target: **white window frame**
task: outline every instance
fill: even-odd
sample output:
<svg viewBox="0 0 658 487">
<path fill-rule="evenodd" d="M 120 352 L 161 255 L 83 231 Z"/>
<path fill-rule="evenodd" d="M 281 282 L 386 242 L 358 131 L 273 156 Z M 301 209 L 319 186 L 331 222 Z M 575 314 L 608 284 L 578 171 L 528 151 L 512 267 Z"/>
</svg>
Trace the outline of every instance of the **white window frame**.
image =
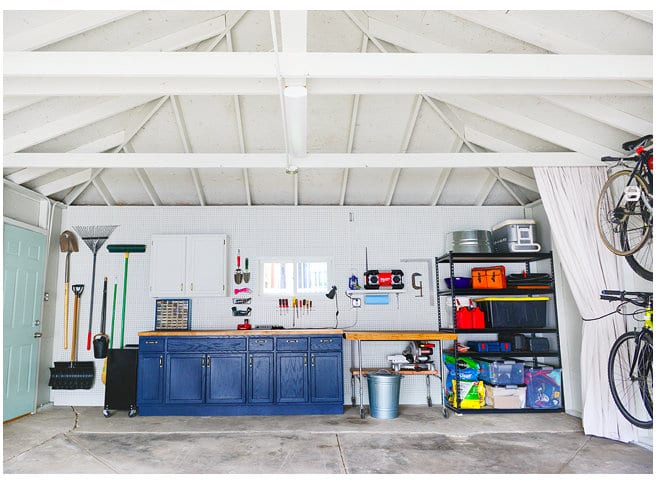
<svg viewBox="0 0 658 487">
<path fill-rule="evenodd" d="M 258 262 L 259 277 L 258 290 L 258 294 L 262 296 L 295 296 L 300 294 L 309 295 L 316 295 L 325 294 L 331 287 L 334 282 L 334 267 L 332 258 L 325 256 L 303 256 L 299 257 L 281 257 L 261 258 Z M 315 291 L 299 290 L 297 280 L 297 265 L 300 263 L 307 263 L 310 262 L 327 262 L 327 281 L 328 285 L 326 289 Z M 292 264 L 293 268 L 292 285 L 292 290 L 272 293 L 265 292 L 264 287 L 265 282 L 264 275 L 264 265 L 267 263 L 273 263 Z"/>
</svg>

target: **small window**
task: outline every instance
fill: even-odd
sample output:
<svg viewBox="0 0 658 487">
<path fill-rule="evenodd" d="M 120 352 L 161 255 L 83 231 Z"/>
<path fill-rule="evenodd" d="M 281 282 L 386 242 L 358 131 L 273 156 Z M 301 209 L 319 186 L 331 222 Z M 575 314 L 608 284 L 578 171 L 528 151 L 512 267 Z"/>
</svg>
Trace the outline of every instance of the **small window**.
<svg viewBox="0 0 658 487">
<path fill-rule="evenodd" d="M 261 262 L 261 292 L 266 295 L 285 295 L 326 293 L 329 287 L 330 277 L 330 260 L 325 258 L 301 258 L 299 259 L 267 259 Z"/>
</svg>

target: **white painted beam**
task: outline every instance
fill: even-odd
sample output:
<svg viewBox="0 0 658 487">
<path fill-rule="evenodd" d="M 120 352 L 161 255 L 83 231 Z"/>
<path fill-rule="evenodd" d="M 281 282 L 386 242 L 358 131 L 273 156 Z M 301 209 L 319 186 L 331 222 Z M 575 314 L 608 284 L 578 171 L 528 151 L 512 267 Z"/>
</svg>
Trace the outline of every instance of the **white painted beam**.
<svg viewBox="0 0 658 487">
<path fill-rule="evenodd" d="M 514 171 L 508 168 L 501 167 L 498 172 L 500 177 L 510 182 L 522 187 L 530 190 L 534 192 L 539 193 L 539 189 L 535 180 L 516 171 Z"/>
<path fill-rule="evenodd" d="M 505 141 L 467 125 L 464 128 L 464 135 L 467 140 L 491 152 L 509 152 L 513 153 L 518 152 L 528 152 L 527 150 Z"/>
<path fill-rule="evenodd" d="M 90 180 L 92 175 L 92 169 L 88 168 L 74 173 L 34 188 L 35 191 L 46 196 L 48 196 L 83 183 Z"/>
<path fill-rule="evenodd" d="M 551 152 L 497 153 L 316 153 L 295 161 L 300 168 L 410 168 L 519 167 L 550 166 L 568 167 L 577 166 L 606 166 L 600 160 L 577 152 Z M 285 153 L 145 153 L 99 153 L 89 154 L 67 153 L 22 153 L 9 154 L 4 157 L 5 167 L 22 167 L 127 168 L 219 168 L 285 168 L 287 160 Z"/>
<path fill-rule="evenodd" d="M 529 22 L 527 18 L 516 16 L 513 11 L 507 12 L 503 10 L 480 10 L 450 11 L 448 13 L 477 24 L 544 49 L 553 53 L 603 54 L 604 52 L 595 45 L 587 44 L 547 29 L 543 26 Z"/>
<path fill-rule="evenodd" d="M 287 52 L 307 52 L 307 10 L 281 10 L 279 13 L 280 17 L 281 31 L 282 51 Z"/>
<path fill-rule="evenodd" d="M 75 12 L 43 25 L 22 31 L 4 40 L 4 51 L 28 51 L 38 49 L 115 21 L 119 20 L 135 13 L 135 11 L 106 11 L 89 10 Z"/>
<path fill-rule="evenodd" d="M 50 167 L 26 167 L 7 176 L 5 178 L 17 184 L 22 184 L 54 171 L 58 168 Z"/>
<path fill-rule="evenodd" d="M 495 185 L 497 181 L 496 174 L 489 173 L 486 179 L 476 197 L 475 202 L 475 206 L 482 206 Z"/>
<path fill-rule="evenodd" d="M 385 23 L 371 17 L 368 17 L 368 31 L 371 36 L 381 40 L 413 52 L 428 53 L 454 52 L 459 50 L 441 43 Z"/>
<path fill-rule="evenodd" d="M 227 27 L 225 14 L 206 21 L 167 35 L 128 50 L 131 51 L 174 51 L 192 45 L 223 33 Z"/>
<path fill-rule="evenodd" d="M 89 180 L 81 184 L 79 184 L 75 187 L 65 196 L 64 201 L 65 205 L 70 205 L 91 185 L 93 180 L 97 177 L 103 172 L 105 168 L 98 168 L 93 171 Z"/>
<path fill-rule="evenodd" d="M 588 140 L 564 130 L 530 118 L 523 115 L 498 106 L 478 98 L 462 96 L 441 96 L 440 99 L 449 104 L 491 120 L 532 135 L 555 144 L 597 159 L 604 155 L 621 155 L 618 151 L 602 145 L 596 142 Z"/>
<path fill-rule="evenodd" d="M 433 195 L 431 199 L 430 206 L 436 206 L 444 189 L 451 172 L 450 167 L 441 169 L 438 177 Z"/>
<path fill-rule="evenodd" d="M 92 183 L 99 193 L 105 202 L 107 206 L 114 206 L 116 203 L 104 182 L 102 180 L 100 175 L 92 180 Z"/>
<path fill-rule="evenodd" d="M 134 169 L 137 176 L 141 182 L 144 188 L 152 202 L 154 206 L 161 206 L 162 203 L 147 174 L 145 170 L 141 168 Z"/>
<path fill-rule="evenodd" d="M 5 96 L 3 100 L 3 114 L 6 114 L 14 112 L 32 105 L 44 100 L 46 98 L 39 96 L 23 96 L 11 97 Z"/>
<path fill-rule="evenodd" d="M 632 114 L 627 113 L 590 98 L 557 96 L 550 97 L 542 97 L 547 101 L 571 111 L 588 117 L 611 126 L 638 136 L 652 133 L 653 129 L 653 125 L 651 121 L 644 120 Z"/>
<path fill-rule="evenodd" d="M 125 134 L 124 130 L 117 132 L 74 148 L 68 152 L 79 153 L 89 153 L 104 152 L 119 146 L 124 142 Z"/>
<path fill-rule="evenodd" d="M 620 12 L 631 17 L 641 20 L 647 23 L 653 24 L 653 11 L 649 10 L 621 10 Z"/>
<path fill-rule="evenodd" d="M 106 101 L 44 124 L 7 138 L 4 141 L 4 153 L 16 152 L 53 138 L 128 110 L 148 102 L 155 97 L 138 96 L 117 98 Z"/>
</svg>

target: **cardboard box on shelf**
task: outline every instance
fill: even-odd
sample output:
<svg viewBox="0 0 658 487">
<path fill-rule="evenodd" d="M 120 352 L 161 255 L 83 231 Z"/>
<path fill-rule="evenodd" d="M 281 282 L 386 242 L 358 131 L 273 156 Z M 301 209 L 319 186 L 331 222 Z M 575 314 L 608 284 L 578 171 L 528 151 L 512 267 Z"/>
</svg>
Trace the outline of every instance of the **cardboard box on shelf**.
<svg viewBox="0 0 658 487">
<path fill-rule="evenodd" d="M 526 399 L 526 386 L 494 386 L 486 384 L 485 387 L 485 403 L 487 406 L 491 406 L 495 409 L 521 409 L 525 407 Z"/>
</svg>

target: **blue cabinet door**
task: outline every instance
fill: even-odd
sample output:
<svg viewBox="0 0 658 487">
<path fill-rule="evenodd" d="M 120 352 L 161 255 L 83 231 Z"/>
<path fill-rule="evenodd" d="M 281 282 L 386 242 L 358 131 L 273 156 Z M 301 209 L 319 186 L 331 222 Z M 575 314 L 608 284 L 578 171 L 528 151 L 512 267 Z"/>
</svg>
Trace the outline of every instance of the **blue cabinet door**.
<svg viewBox="0 0 658 487">
<path fill-rule="evenodd" d="M 281 352 L 277 354 L 277 368 L 276 397 L 278 403 L 301 403 L 308 402 L 308 354 L 305 352 L 301 353 L 293 352 Z"/>
<path fill-rule="evenodd" d="M 137 401 L 138 405 L 145 404 L 162 404 L 164 397 L 164 357 L 162 353 L 140 353 L 138 361 L 138 380 Z"/>
<path fill-rule="evenodd" d="M 249 356 L 248 379 L 248 401 L 253 404 L 270 403 L 274 402 L 274 353 L 253 353 Z"/>
<path fill-rule="evenodd" d="M 175 353 L 167 355 L 166 402 L 171 403 L 202 403 L 204 398 L 204 386 L 206 355 L 198 353 Z"/>
<path fill-rule="evenodd" d="M 343 384 L 342 353 L 338 352 L 327 352 L 315 353 L 311 352 L 311 375 L 310 379 L 311 387 L 310 397 L 312 402 L 343 402 Z"/>
<path fill-rule="evenodd" d="M 246 353 L 227 353 L 225 354 L 208 354 L 206 360 L 206 403 L 222 403 L 241 404 L 246 402 Z"/>
</svg>

